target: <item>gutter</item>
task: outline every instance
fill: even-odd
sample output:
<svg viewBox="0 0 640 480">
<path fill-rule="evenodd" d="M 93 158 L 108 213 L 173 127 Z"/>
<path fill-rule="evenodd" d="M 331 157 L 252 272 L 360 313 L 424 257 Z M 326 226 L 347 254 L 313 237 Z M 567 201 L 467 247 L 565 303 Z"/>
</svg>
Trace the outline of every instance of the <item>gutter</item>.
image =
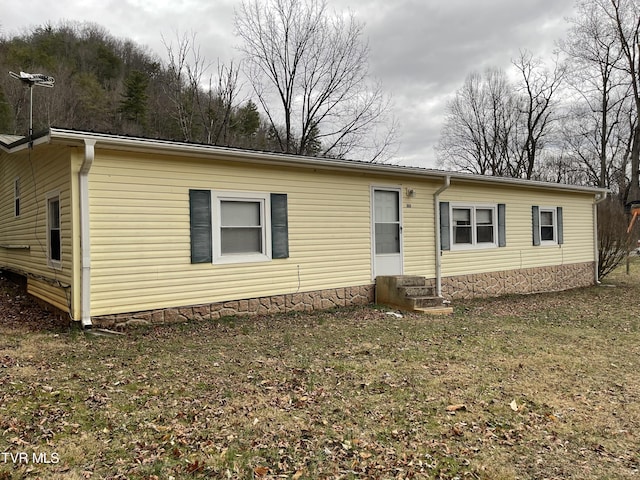
<svg viewBox="0 0 640 480">
<path fill-rule="evenodd" d="M 79 179 L 80 222 L 81 270 L 81 286 L 80 290 L 81 302 L 81 319 L 83 328 L 88 329 L 92 327 L 90 294 L 91 278 L 90 232 L 89 203 L 89 189 L 88 176 L 95 157 L 95 145 L 96 141 L 92 139 L 85 139 L 85 156 L 78 175 Z"/>
<path fill-rule="evenodd" d="M 442 268 L 442 262 L 441 258 L 442 254 L 441 249 L 440 226 L 440 213 L 439 202 L 440 194 L 450 187 L 451 181 L 451 176 L 447 175 L 444 183 L 434 194 L 434 203 L 435 223 L 434 227 L 435 245 L 435 262 L 436 296 L 441 298 L 442 294 L 442 276 L 441 272 Z"/>
<path fill-rule="evenodd" d="M 601 203 L 607 199 L 608 190 L 603 190 L 602 193 L 597 196 L 593 203 L 593 220 L 594 230 L 593 234 L 594 238 L 594 262 L 595 266 L 594 271 L 594 276 L 595 284 L 598 285 L 600 284 L 599 277 L 599 267 L 598 228 L 598 221 L 597 206 Z"/>
<path fill-rule="evenodd" d="M 459 172 L 450 172 L 419 167 L 378 164 L 359 161 L 258 151 L 202 144 L 197 144 L 156 139 L 71 130 L 52 127 L 49 130 L 50 143 L 82 144 L 84 140 L 99 141 L 102 147 L 119 150 L 141 152 L 160 151 L 165 154 L 183 157 L 187 155 L 199 158 L 225 160 L 225 161 L 307 168 L 377 173 L 433 180 L 451 178 L 461 182 L 506 185 L 517 187 L 536 188 L 555 191 L 560 190 L 594 194 L 601 193 L 605 189 L 545 182 L 506 177 L 497 177 Z"/>
</svg>

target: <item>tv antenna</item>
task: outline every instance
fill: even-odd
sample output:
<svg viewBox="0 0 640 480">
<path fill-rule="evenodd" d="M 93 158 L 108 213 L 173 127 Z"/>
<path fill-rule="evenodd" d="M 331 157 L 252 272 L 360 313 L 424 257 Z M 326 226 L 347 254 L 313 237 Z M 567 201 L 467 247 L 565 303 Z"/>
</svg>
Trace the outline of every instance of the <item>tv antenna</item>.
<svg viewBox="0 0 640 480">
<path fill-rule="evenodd" d="M 21 81 L 29 87 L 30 97 L 29 131 L 29 147 L 32 148 L 33 144 L 33 87 L 34 85 L 51 88 L 55 85 L 55 80 L 53 77 L 42 74 L 32 74 L 21 71 L 19 74 L 9 71 L 10 76 Z"/>
</svg>

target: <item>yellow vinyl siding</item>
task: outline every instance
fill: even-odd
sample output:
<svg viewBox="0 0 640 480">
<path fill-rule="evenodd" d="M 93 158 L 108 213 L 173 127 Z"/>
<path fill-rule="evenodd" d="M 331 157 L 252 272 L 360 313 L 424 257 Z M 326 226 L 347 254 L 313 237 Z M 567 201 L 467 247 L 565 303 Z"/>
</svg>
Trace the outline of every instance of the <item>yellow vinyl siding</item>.
<svg viewBox="0 0 640 480">
<path fill-rule="evenodd" d="M 509 187 L 505 186 L 488 188 L 466 185 L 454 185 L 440 196 L 442 201 L 456 202 L 472 204 L 506 204 L 506 234 L 507 246 L 502 248 L 482 248 L 467 250 L 452 250 L 443 252 L 442 276 L 452 276 L 505 270 L 587 262 L 594 261 L 593 228 L 593 194 L 587 194 L 564 192 L 554 192 L 518 187 Z M 564 234 L 564 244 L 551 246 L 533 246 L 532 227 L 532 209 L 534 205 L 545 207 L 563 206 Z"/>
<path fill-rule="evenodd" d="M 95 316 L 368 284 L 372 283 L 371 202 L 372 186 L 401 189 L 403 234 L 403 273 L 435 277 L 435 216 L 432 197 L 444 180 L 388 174 L 260 164 L 168 155 L 156 155 L 101 149 L 98 144 L 95 161 L 89 175 L 89 195 L 91 250 L 91 315 Z M 0 173 L 3 178 L 0 207 L 0 245 L 29 245 L 27 250 L 0 248 L 0 266 L 30 275 L 30 292 L 58 306 L 72 305 L 72 316 L 79 319 L 80 302 L 79 287 L 81 262 L 78 173 L 84 157 L 82 149 L 43 144 L 30 153 L 0 154 Z M 507 247 L 444 252 L 442 256 L 442 276 L 448 276 L 594 261 L 592 202 L 595 194 L 538 188 L 533 186 L 468 182 L 453 178 L 451 187 L 441 194 L 442 201 L 476 204 L 506 204 Z M 262 262 L 231 264 L 190 264 L 189 189 L 206 189 L 218 192 L 285 193 L 288 197 L 289 244 L 290 258 Z M 563 206 L 564 240 L 563 246 L 532 246 L 531 206 L 546 207 Z M 47 265 L 47 194 L 56 191 L 61 195 L 62 269 L 55 270 Z M 21 178 L 21 217 L 13 216 L 13 183 L 16 176 Z M 56 283 L 72 288 L 57 288 Z"/>
<path fill-rule="evenodd" d="M 371 283 L 371 187 L 402 188 L 404 274 L 435 276 L 435 244 L 433 195 L 442 182 L 406 178 L 254 164 L 235 164 L 223 161 L 174 157 L 156 157 L 146 154 L 127 154 L 99 149 L 90 176 L 91 247 L 92 269 L 92 315 L 99 315 L 342 287 Z M 593 194 L 562 192 L 505 185 L 454 184 L 441 197 L 442 201 L 495 204 L 506 203 L 507 247 L 443 252 L 442 263 L 444 276 L 593 261 L 592 206 Z M 288 199 L 289 237 L 290 258 L 262 262 L 231 264 L 190 264 L 189 189 L 258 193 L 287 193 Z M 533 247 L 531 231 L 531 205 L 564 207 L 564 246 Z M 407 195 L 407 188 L 413 189 L 413 196 Z"/>
<path fill-rule="evenodd" d="M 52 305 L 62 311 L 68 312 L 68 307 L 70 300 L 70 288 L 68 287 L 64 288 L 55 286 L 40 280 L 32 278 L 28 278 L 27 285 L 27 292 L 32 295 Z"/>
<path fill-rule="evenodd" d="M 28 245 L 30 249 L 14 249 L 0 248 L 0 267 L 15 271 L 31 278 L 29 286 L 43 298 L 66 311 L 68 307 L 69 292 L 51 286 L 51 284 L 62 284 L 70 287 L 73 281 L 72 242 L 71 181 L 70 150 L 59 147 L 37 147 L 30 152 L 27 150 L 13 154 L 0 154 L 0 176 L 3 180 L 0 204 L 0 245 Z M 58 193 L 60 198 L 61 242 L 61 268 L 55 269 L 47 264 L 47 195 L 53 192 Z M 16 177 L 20 177 L 21 201 L 21 214 L 18 218 L 14 216 L 14 181 Z"/>
<path fill-rule="evenodd" d="M 425 177 L 405 171 L 337 170 L 320 160 L 317 169 L 298 164 L 281 165 L 287 159 L 256 154 L 255 164 L 243 153 L 236 162 L 215 150 L 194 150 L 185 147 L 185 155 L 131 152 L 103 147 L 98 140 L 95 160 L 89 174 L 89 193 L 91 281 L 91 316 L 95 316 L 361 285 L 372 283 L 371 197 L 373 187 L 401 190 L 403 238 L 403 273 L 434 278 L 436 267 L 436 230 L 432 195 L 444 184 L 444 178 Z M 0 266 L 29 276 L 29 292 L 65 310 L 71 305 L 72 317 L 80 319 L 81 248 L 78 174 L 84 159 L 84 146 L 72 142 L 67 146 L 48 144 L 10 154 L 0 152 L 0 246 Z M 441 201 L 475 204 L 506 204 L 506 248 L 443 251 L 441 259 L 443 277 L 542 266 L 594 262 L 592 203 L 596 192 L 575 192 L 524 184 L 490 183 L 453 174 L 451 187 L 442 193 Z M 217 193 L 288 194 L 289 258 L 261 262 L 230 264 L 190 264 L 189 189 L 210 189 Z M 563 207 L 564 245 L 532 246 L 531 206 Z M 61 212 L 62 261 L 60 270 L 47 266 L 47 194 L 59 192 Z M 21 216 L 14 218 L 14 179 L 20 177 Z M 27 245 L 25 250 L 5 247 Z"/>
<path fill-rule="evenodd" d="M 435 276 L 435 251 L 433 195 L 440 185 L 436 183 L 423 181 L 405 184 L 402 194 L 403 208 L 404 275 L 419 275 L 429 277 Z M 407 196 L 406 189 L 409 188 L 414 190 L 414 196 Z"/>
<path fill-rule="evenodd" d="M 118 153 L 99 151 L 90 175 L 91 242 L 92 260 L 92 316 L 104 314 L 185 305 L 371 283 L 370 259 L 371 253 L 369 196 L 371 179 L 356 175 L 267 167 L 255 165 L 240 168 L 223 162 L 181 159 L 158 159 L 145 155 L 134 158 L 123 158 Z M 288 193 L 290 258 L 260 263 L 224 264 L 190 264 L 189 189 L 206 189 L 241 192 Z"/>
<path fill-rule="evenodd" d="M 402 182 L 371 175 L 256 165 L 237 166 L 228 162 L 144 155 L 126 156 L 117 152 L 98 150 L 90 178 L 91 246 L 92 268 L 92 315 L 97 315 L 203 303 L 368 284 L 373 282 L 371 275 L 371 186 L 390 186 L 402 188 L 403 204 L 405 273 L 433 275 L 434 261 L 432 194 L 437 185 L 431 182 L 411 183 L 415 197 L 405 197 L 406 187 Z M 210 189 L 219 191 L 263 193 L 287 193 L 288 199 L 289 238 L 290 258 L 254 263 L 230 264 L 190 264 L 189 189 Z"/>
</svg>

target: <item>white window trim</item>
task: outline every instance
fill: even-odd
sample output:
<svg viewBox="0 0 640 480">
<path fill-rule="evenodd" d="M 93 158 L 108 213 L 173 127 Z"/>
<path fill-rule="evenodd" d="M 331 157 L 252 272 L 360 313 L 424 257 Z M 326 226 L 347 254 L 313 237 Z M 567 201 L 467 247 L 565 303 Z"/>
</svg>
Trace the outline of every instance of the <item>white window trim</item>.
<svg viewBox="0 0 640 480">
<path fill-rule="evenodd" d="M 59 191 L 53 191 L 45 194 L 46 204 L 45 214 L 46 216 L 46 251 L 47 265 L 55 269 L 61 269 L 62 267 L 63 246 L 62 223 L 62 205 Z M 49 204 L 53 200 L 57 200 L 59 203 L 59 208 L 60 252 L 60 260 L 55 260 L 51 258 L 51 245 Z"/>
<path fill-rule="evenodd" d="M 271 240 L 271 217 L 270 194 L 261 192 L 252 192 L 218 191 L 212 190 L 212 224 L 213 264 L 228 264 L 258 262 L 272 261 Z M 221 249 L 221 202 L 225 200 L 246 201 L 255 202 L 257 201 L 261 203 L 261 221 L 263 229 L 262 234 L 262 238 L 263 252 L 254 254 L 222 254 Z"/>
<path fill-rule="evenodd" d="M 22 209 L 21 200 L 21 194 L 20 177 L 16 177 L 14 180 L 14 217 L 20 217 Z M 20 205 L 19 206 L 17 210 L 16 205 Z M 18 213 L 18 209 L 21 210 Z"/>
<path fill-rule="evenodd" d="M 482 204 L 464 203 L 450 202 L 449 210 L 450 226 L 450 250 L 477 250 L 498 248 L 498 204 Z M 453 209 L 471 209 L 472 244 L 461 244 L 455 243 L 454 228 L 454 220 Z M 492 210 L 493 242 L 487 242 L 477 243 L 476 209 L 488 209 Z"/>
<path fill-rule="evenodd" d="M 558 232 L 557 211 L 557 207 L 538 206 L 538 226 L 539 230 L 540 246 L 558 246 Z M 551 212 L 553 217 L 553 232 L 554 240 L 543 240 L 542 235 L 542 216 L 543 212 Z"/>
</svg>

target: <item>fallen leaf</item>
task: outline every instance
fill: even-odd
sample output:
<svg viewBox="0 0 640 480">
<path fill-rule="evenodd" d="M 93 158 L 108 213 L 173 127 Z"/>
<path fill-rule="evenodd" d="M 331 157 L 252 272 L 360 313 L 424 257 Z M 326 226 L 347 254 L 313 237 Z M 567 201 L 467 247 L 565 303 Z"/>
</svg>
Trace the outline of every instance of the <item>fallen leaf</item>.
<svg viewBox="0 0 640 480">
<path fill-rule="evenodd" d="M 254 469 L 254 470 L 255 475 L 258 477 L 262 477 L 266 476 L 269 470 L 267 467 L 261 466 L 259 466 Z"/>
<path fill-rule="evenodd" d="M 467 409 L 466 405 L 464 404 L 453 404 L 447 406 L 446 409 L 447 412 L 466 411 Z"/>
<path fill-rule="evenodd" d="M 515 399 L 510 403 L 510 408 L 514 411 L 518 411 L 518 405 Z"/>
<path fill-rule="evenodd" d="M 202 470 L 204 466 L 204 464 L 199 462 L 199 460 L 195 460 L 193 463 L 189 463 L 186 468 L 187 473 L 193 474 Z"/>
</svg>

